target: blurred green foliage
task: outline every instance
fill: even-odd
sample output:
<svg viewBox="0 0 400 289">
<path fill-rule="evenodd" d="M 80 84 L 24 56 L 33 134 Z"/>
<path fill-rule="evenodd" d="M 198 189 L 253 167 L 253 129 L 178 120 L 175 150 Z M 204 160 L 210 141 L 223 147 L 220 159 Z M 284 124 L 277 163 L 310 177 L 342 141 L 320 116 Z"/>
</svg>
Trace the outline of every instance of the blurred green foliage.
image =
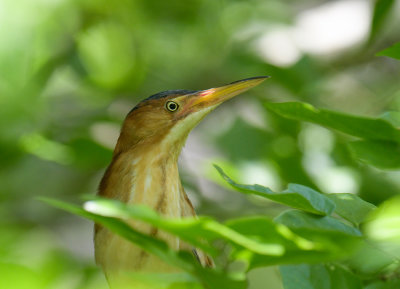
<svg viewBox="0 0 400 289">
<path fill-rule="evenodd" d="M 263 186 L 237 184 L 224 173 L 222 169 L 216 166 L 222 177 L 236 189 L 246 194 L 252 194 L 284 204 L 296 210 L 285 210 L 273 220 L 265 216 L 258 216 L 230 219 L 224 224 L 219 223 L 209 217 L 174 219 L 163 218 L 150 209 L 140 205 L 128 205 L 119 201 L 100 199 L 86 202 L 83 207 L 49 199 L 44 199 L 48 204 L 89 219 L 106 227 L 114 233 L 122 236 L 146 251 L 155 255 L 165 262 L 190 274 L 182 279 L 174 275 L 149 273 L 145 277 L 141 274 L 128 275 L 129 279 L 118 280 L 122 284 L 109 283 L 114 288 L 129 288 L 130 286 L 148 288 L 165 288 L 166 284 L 171 284 L 171 288 L 177 288 L 181 285 L 191 286 L 195 284 L 201 288 L 233 288 L 242 289 L 247 288 L 246 272 L 255 268 L 279 264 L 284 288 L 307 288 L 311 289 L 328 288 L 361 288 L 365 285 L 373 284 L 383 278 L 393 281 L 398 280 L 400 245 L 398 220 L 400 215 L 399 197 L 389 200 L 377 209 L 371 204 L 351 194 L 322 194 L 304 186 L 292 184 L 284 192 L 276 193 Z M 176 236 L 209 254 L 215 261 L 215 268 L 203 268 L 191 253 L 182 251 L 176 253 L 165 242 L 135 230 L 126 222 L 133 219 L 141 221 Z M 358 229 L 363 222 L 366 226 L 365 234 Z M 368 275 L 364 274 L 366 256 Z M 239 261 L 245 266 L 231 266 Z M 365 251 L 374 248 L 375 252 Z M 315 265 L 318 261 L 324 263 Z"/>
<path fill-rule="evenodd" d="M 200 89 L 212 87 L 250 76 L 269 74 L 273 77 L 267 84 L 226 104 L 208 118 L 193 132 L 186 150 L 201 157 L 208 152 L 206 164 L 195 165 L 199 158 L 184 157 L 181 170 L 185 185 L 195 198 L 198 213 L 211 215 L 220 220 L 255 214 L 276 217 L 282 210 L 282 206 L 254 196 L 246 197 L 216 186 L 211 180 L 218 180 L 216 172 L 209 173 L 210 181 L 204 178 L 214 160 L 228 170 L 228 174 L 241 183 L 260 183 L 276 191 L 282 191 L 288 183 L 298 183 L 324 193 L 352 193 L 377 206 L 399 193 L 398 139 L 379 139 L 360 134 L 357 138 L 301 121 L 302 117 L 288 119 L 263 105 L 271 102 L 302 101 L 328 111 L 340 111 L 375 119 L 385 119 L 397 129 L 400 104 L 400 73 L 398 44 L 392 45 L 399 40 L 398 1 L 376 0 L 369 6 L 368 31 L 361 40 L 336 51 L 322 54 L 300 49 L 298 59 L 284 65 L 267 60 L 262 56 L 269 46 L 261 45 L 264 36 L 283 27 L 301 28 L 300 22 L 305 13 L 321 6 L 328 7 L 327 1 L 283 1 L 273 0 L 229 1 L 219 0 L 169 1 L 19 0 L 0 0 L 0 243 L 0 288 L 107 288 L 104 278 L 92 261 L 91 224 L 55 210 L 35 200 L 36 196 L 48 196 L 70 200 L 82 195 L 94 193 L 102 173 L 110 160 L 113 141 L 124 116 L 140 99 L 162 90 L 183 88 Z M 362 273 L 368 275 L 392 263 L 392 258 L 375 246 L 365 245 L 354 262 Z M 384 242 L 385 252 L 397 250 L 391 243 L 398 236 L 390 214 L 382 216 L 385 225 L 376 225 L 386 232 L 392 232 Z M 386 281 L 372 282 L 367 288 L 396 288 L 392 270 L 379 275 Z M 313 267 L 302 267 L 296 274 L 317 274 L 335 278 L 329 267 L 317 265 Z M 262 274 L 250 280 L 250 289 L 263 288 Z M 385 133 L 372 125 L 376 135 Z M 282 274 L 292 275 L 289 267 Z M 347 29 L 359 25 L 347 24 Z M 373 222 L 368 228 L 376 228 Z M 357 224 L 359 220 L 349 217 Z"/>
</svg>

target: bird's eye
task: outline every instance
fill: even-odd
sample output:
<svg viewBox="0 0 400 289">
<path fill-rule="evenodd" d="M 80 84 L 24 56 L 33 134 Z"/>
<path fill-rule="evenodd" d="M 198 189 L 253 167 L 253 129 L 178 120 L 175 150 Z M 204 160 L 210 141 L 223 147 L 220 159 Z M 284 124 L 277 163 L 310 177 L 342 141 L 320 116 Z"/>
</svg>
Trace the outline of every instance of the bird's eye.
<svg viewBox="0 0 400 289">
<path fill-rule="evenodd" d="M 171 112 L 173 112 L 177 110 L 179 106 L 176 102 L 171 101 L 167 101 L 169 102 L 166 102 L 166 109 Z"/>
</svg>

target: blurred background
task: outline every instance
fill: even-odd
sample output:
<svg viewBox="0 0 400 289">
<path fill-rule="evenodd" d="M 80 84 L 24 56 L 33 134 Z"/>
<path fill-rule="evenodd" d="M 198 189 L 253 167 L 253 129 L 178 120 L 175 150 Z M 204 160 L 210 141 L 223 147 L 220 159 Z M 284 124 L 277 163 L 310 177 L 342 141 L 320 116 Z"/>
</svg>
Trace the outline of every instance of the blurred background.
<svg viewBox="0 0 400 289">
<path fill-rule="evenodd" d="M 396 171 L 381 171 L 356 162 L 351 156 L 344 144 L 348 137 L 311 124 L 289 121 L 266 111 L 262 104 L 266 101 L 305 101 L 317 106 L 365 116 L 380 116 L 384 111 L 400 109 L 400 62 L 386 57 L 375 57 L 376 52 L 400 40 L 400 1 L 389 0 L 384 11 L 376 17 L 375 1 L 359 0 L 324 1 L 300 0 L 273 0 L 229 1 L 225 0 L 159 1 L 126 0 L 122 1 L 88 0 L 0 0 L 0 288 L 51 288 L 74 289 L 107 288 L 104 278 L 94 264 L 92 244 L 92 223 L 52 208 L 35 199 L 41 195 L 75 202 L 83 195 L 93 195 L 110 158 L 122 122 L 127 112 L 140 100 L 157 92 L 170 89 L 204 89 L 222 85 L 240 79 L 260 75 L 272 75 L 271 79 L 255 89 L 223 105 L 205 119 L 190 135 L 180 159 L 181 175 L 186 189 L 200 214 L 209 215 L 219 220 L 253 214 L 264 214 L 275 216 L 283 209 L 279 206 L 256 198 L 249 198 L 231 190 L 222 183 L 211 163 L 216 163 L 238 182 L 263 184 L 274 190 L 284 189 L 289 182 L 303 184 L 327 193 L 355 193 L 375 205 L 400 192 L 400 173 Z M 250 273 L 250 289 L 265 288 L 267 277 L 269 288 L 282 288 L 276 268 L 256 269 Z"/>
</svg>

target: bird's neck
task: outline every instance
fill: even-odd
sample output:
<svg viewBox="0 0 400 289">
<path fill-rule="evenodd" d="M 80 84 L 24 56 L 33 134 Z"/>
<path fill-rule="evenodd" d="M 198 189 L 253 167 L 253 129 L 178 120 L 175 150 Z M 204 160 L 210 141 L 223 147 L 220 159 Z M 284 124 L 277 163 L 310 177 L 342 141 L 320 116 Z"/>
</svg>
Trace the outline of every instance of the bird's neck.
<svg viewBox="0 0 400 289">
<path fill-rule="evenodd" d="M 177 163 L 178 156 L 155 145 L 146 147 L 137 147 L 114 154 L 113 159 L 100 184 L 99 195 L 105 197 L 120 200 L 127 203 L 145 205 L 167 217 L 178 218 L 182 216 L 181 201 L 183 189 L 180 182 Z M 96 246 L 96 259 L 106 272 L 137 271 L 146 271 L 157 270 L 163 272 L 169 272 L 177 270 L 166 264 L 156 257 L 145 253 L 140 249 L 118 235 L 111 234 L 107 229 L 97 227 L 95 240 Z M 136 230 L 164 240 L 173 250 L 178 250 L 181 244 L 179 238 L 152 227 L 145 223 L 130 219 L 129 224 Z"/>
<path fill-rule="evenodd" d="M 179 176 L 177 161 L 180 150 L 166 150 L 160 145 L 153 145 L 148 147 L 138 147 L 122 152 L 114 156 L 113 160 L 104 176 L 100 186 L 99 194 L 102 196 L 120 200 L 127 203 L 138 204 L 143 204 L 164 215 L 175 217 L 180 217 L 181 213 L 180 202 L 180 196 L 182 188 Z"/>
</svg>

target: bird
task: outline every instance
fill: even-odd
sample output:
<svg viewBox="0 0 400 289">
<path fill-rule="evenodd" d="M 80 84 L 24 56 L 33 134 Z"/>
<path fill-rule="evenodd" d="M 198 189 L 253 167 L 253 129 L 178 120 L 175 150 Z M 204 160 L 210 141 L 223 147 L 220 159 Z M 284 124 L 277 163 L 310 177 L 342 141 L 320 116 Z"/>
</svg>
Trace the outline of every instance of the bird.
<svg viewBox="0 0 400 289">
<path fill-rule="evenodd" d="M 257 76 L 236 81 L 223 86 L 202 90 L 168 90 L 153 95 L 138 103 L 127 115 L 122 125 L 121 131 L 113 153 L 111 162 L 105 172 L 98 189 L 98 196 L 120 201 L 129 204 L 139 204 L 147 206 L 163 216 L 173 218 L 196 217 L 196 213 L 192 204 L 184 190 L 179 176 L 178 165 L 178 160 L 180 153 L 191 130 L 207 115 L 222 103 L 245 91 L 258 85 L 268 78 L 268 76 Z M 179 270 L 149 254 L 120 236 L 112 233 L 107 228 L 96 224 L 94 238 L 96 263 L 102 268 L 110 285 L 125 272 L 140 272 L 163 273 L 175 272 Z M 213 260 L 201 251 L 182 241 L 177 237 L 135 220 L 128 223 L 136 230 L 165 241 L 169 247 L 175 250 L 188 250 L 204 266 L 213 267 Z"/>
</svg>

